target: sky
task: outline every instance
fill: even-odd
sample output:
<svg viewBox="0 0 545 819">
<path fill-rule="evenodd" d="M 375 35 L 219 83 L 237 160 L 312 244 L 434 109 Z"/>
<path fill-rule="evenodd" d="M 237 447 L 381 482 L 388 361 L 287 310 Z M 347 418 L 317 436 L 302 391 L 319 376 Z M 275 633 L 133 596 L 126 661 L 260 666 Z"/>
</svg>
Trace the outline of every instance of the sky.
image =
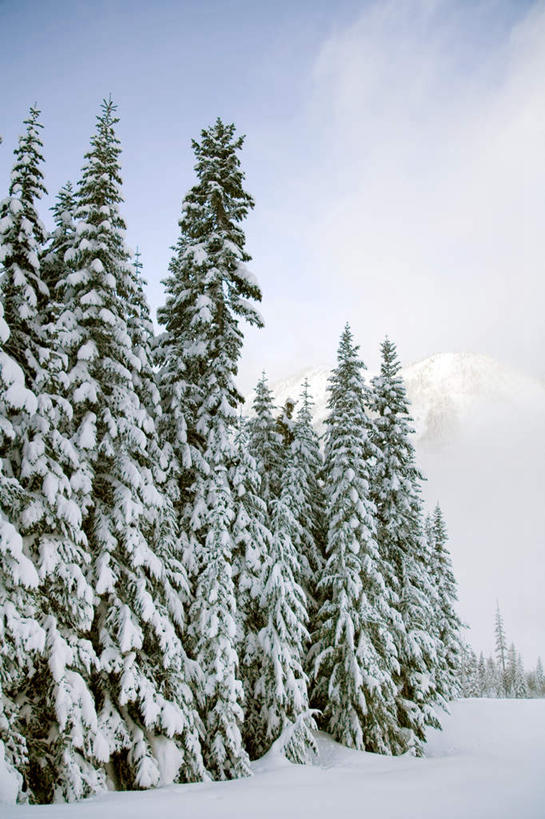
<svg viewBox="0 0 545 819">
<path fill-rule="evenodd" d="M 194 182 L 191 141 L 219 115 L 247 136 L 241 160 L 257 207 L 245 224 L 253 271 L 262 283 L 265 330 L 250 330 L 239 375 L 244 392 L 253 385 L 264 367 L 274 381 L 299 367 L 332 362 L 343 323 L 350 321 L 371 366 L 377 361 L 379 341 L 389 332 L 407 363 L 441 351 L 480 351 L 542 376 L 543 325 L 542 223 L 545 201 L 545 109 L 542 79 L 545 74 L 545 4 L 520 0 L 385 0 L 381 2 L 306 0 L 263 2 L 244 0 L 160 0 L 152 4 L 135 0 L 0 0 L 0 69 L 2 76 L 0 183 L 6 187 L 14 148 L 29 106 L 36 102 L 42 110 L 47 188 L 54 195 L 67 179 L 77 181 L 101 99 L 111 93 L 119 108 L 128 244 L 141 249 L 153 313 L 163 300 L 162 288 L 184 194 Z"/>
<path fill-rule="evenodd" d="M 262 284 L 264 330 L 248 329 L 240 371 L 240 388 L 247 394 L 265 368 L 272 382 L 311 366 L 333 363 L 342 326 L 349 320 L 369 368 L 377 369 L 379 344 L 386 332 L 395 340 L 404 364 L 441 352 L 481 352 L 542 379 L 545 342 L 543 252 L 545 192 L 545 3 L 520 0 L 280 0 L 273 2 L 243 0 L 0 0 L 0 74 L 3 80 L 0 113 L 0 189 L 7 190 L 14 149 L 30 104 L 42 109 L 46 184 L 52 196 L 42 204 L 45 222 L 54 195 L 69 178 L 76 183 L 102 98 L 110 94 L 118 105 L 128 245 L 140 248 L 153 314 L 163 300 L 162 286 L 174 242 L 183 197 L 194 181 L 191 140 L 220 115 L 247 136 L 241 158 L 248 190 L 257 202 L 245 225 L 252 270 Z"/>
</svg>

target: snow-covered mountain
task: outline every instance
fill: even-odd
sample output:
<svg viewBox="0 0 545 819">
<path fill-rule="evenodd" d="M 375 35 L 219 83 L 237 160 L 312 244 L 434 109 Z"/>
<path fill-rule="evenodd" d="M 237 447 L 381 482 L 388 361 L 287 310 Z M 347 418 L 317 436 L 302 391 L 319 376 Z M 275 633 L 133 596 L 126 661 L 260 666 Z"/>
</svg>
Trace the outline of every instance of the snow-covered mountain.
<svg viewBox="0 0 545 819">
<path fill-rule="evenodd" d="M 538 654 L 545 658 L 545 596 L 543 592 L 545 569 L 545 383 L 484 355 L 469 353 L 440 353 L 402 369 L 414 421 L 417 457 L 427 479 L 423 493 L 429 506 L 440 500 L 448 525 L 454 566 L 459 582 L 461 616 L 472 627 L 468 638 L 478 650 L 493 651 L 493 619 L 497 599 L 504 615 L 508 640 L 513 640 L 528 666 L 534 664 Z M 299 396 L 303 379 L 308 378 L 314 399 L 317 427 L 322 428 L 326 413 L 328 367 L 308 369 L 271 386 L 278 406 Z"/>
<path fill-rule="evenodd" d="M 423 445 L 448 444 L 460 433 L 472 414 L 483 409 L 487 405 L 501 405 L 522 409 L 540 406 L 545 413 L 545 384 L 541 381 L 504 365 L 489 356 L 472 353 L 439 353 L 404 368 L 401 373 L 406 383 L 416 434 L 416 440 Z M 327 366 L 305 370 L 271 385 L 276 404 L 281 407 L 288 398 L 298 399 L 304 379 L 309 379 L 310 390 L 315 402 L 315 417 L 317 426 L 321 430 L 327 414 L 327 381 L 330 370 Z M 365 376 L 368 382 L 375 373 L 368 371 Z M 253 396 L 247 396 L 247 406 L 251 401 Z"/>
</svg>

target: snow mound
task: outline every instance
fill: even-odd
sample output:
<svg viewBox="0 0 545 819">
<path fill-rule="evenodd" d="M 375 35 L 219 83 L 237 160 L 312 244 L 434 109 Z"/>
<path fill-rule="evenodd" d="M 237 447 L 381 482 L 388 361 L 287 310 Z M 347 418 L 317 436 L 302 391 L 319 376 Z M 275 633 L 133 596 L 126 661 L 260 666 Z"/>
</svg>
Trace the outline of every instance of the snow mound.
<svg viewBox="0 0 545 819">
<path fill-rule="evenodd" d="M 319 757 L 315 765 L 297 766 L 280 759 L 276 753 L 269 753 L 253 765 L 254 775 L 250 778 L 227 782 L 175 785 L 139 793 L 111 793 L 71 805 L 31 806 L 2 806 L 2 819 L 143 819 L 156 816 L 162 819 L 279 819 L 318 819 L 371 817 L 376 819 L 543 819 L 545 812 L 545 700 L 464 700 L 453 704 L 451 714 L 443 719 L 444 731 L 430 731 L 426 757 L 418 759 L 408 756 L 393 758 L 346 749 L 324 734 L 317 734 Z"/>
</svg>

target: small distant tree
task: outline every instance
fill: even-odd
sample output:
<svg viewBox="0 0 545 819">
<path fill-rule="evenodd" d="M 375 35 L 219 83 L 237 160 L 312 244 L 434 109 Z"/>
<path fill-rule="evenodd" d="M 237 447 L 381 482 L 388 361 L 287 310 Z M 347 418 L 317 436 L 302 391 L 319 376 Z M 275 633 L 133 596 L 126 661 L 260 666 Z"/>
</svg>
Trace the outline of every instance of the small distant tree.
<svg viewBox="0 0 545 819">
<path fill-rule="evenodd" d="M 505 675 L 505 695 L 509 697 L 515 697 L 515 692 L 517 677 L 517 655 L 514 643 L 511 643 L 507 652 L 506 668 Z"/>
<path fill-rule="evenodd" d="M 495 623 L 496 654 L 500 683 L 500 696 L 507 696 L 508 692 L 507 675 L 507 647 L 504 626 L 499 604 L 497 603 Z"/>
<path fill-rule="evenodd" d="M 461 654 L 461 661 L 460 674 L 461 678 L 460 683 L 461 692 L 464 697 L 477 697 L 481 696 L 481 692 L 479 679 L 478 662 L 476 654 L 467 643 L 463 648 Z"/>
<path fill-rule="evenodd" d="M 529 696 L 528 684 L 520 653 L 518 653 L 516 659 L 513 692 L 513 696 L 517 698 L 525 698 Z"/>
<path fill-rule="evenodd" d="M 537 695 L 541 697 L 545 696 L 545 674 L 543 668 L 542 662 L 540 657 L 538 657 L 535 673 L 535 680 Z"/>
<path fill-rule="evenodd" d="M 479 656 L 477 672 L 478 676 L 479 688 L 479 697 L 487 696 L 487 683 L 486 664 L 483 652 L 481 652 Z"/>
<path fill-rule="evenodd" d="M 486 696 L 491 697 L 497 697 L 500 686 L 500 682 L 497 668 L 495 663 L 493 657 L 488 657 L 486 663 Z"/>
</svg>

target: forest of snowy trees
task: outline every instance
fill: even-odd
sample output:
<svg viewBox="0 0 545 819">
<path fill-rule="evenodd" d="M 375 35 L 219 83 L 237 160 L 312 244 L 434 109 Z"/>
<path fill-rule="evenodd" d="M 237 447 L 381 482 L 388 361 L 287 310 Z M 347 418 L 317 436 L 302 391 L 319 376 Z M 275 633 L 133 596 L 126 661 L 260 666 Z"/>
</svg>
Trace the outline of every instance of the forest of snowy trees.
<svg viewBox="0 0 545 819">
<path fill-rule="evenodd" d="M 446 529 L 439 506 L 426 517 L 412 439 L 410 412 L 394 343 L 383 341 L 380 375 L 368 381 L 351 328 L 344 327 L 329 384 L 328 418 L 322 443 L 315 432 L 309 389 L 277 411 L 265 375 L 258 383 L 250 417 L 244 417 L 236 383 L 245 323 L 261 328 L 259 284 L 249 270 L 242 223 L 255 202 L 245 190 L 239 155 L 244 139 L 219 119 L 193 142 L 196 181 L 184 198 L 156 338 L 145 295 L 141 261 L 125 248 L 116 105 L 103 102 L 78 184 L 63 186 L 53 207 L 54 231 L 46 232 L 37 210 L 44 191 L 40 112 L 32 107 L 15 155 L 8 196 L 0 204 L 1 319 L 0 324 L 0 763 L 18 783 L 20 801 L 45 802 L 79 799 L 107 788 L 135 789 L 170 783 L 249 776 L 251 762 L 276 742 L 291 762 L 311 760 L 318 726 L 349 747 L 387 754 L 421 753 L 427 726 L 438 725 L 438 710 L 457 694 L 461 647 Z"/>
<path fill-rule="evenodd" d="M 485 657 L 483 652 L 478 656 L 469 645 L 463 645 L 460 656 L 459 684 L 460 692 L 464 697 L 507 697 L 514 698 L 545 697 L 545 676 L 541 658 L 538 658 L 535 669 L 528 672 L 524 668 L 521 656 L 512 642 L 508 646 L 501 612 L 498 603 L 495 618 L 495 656 Z"/>
</svg>

